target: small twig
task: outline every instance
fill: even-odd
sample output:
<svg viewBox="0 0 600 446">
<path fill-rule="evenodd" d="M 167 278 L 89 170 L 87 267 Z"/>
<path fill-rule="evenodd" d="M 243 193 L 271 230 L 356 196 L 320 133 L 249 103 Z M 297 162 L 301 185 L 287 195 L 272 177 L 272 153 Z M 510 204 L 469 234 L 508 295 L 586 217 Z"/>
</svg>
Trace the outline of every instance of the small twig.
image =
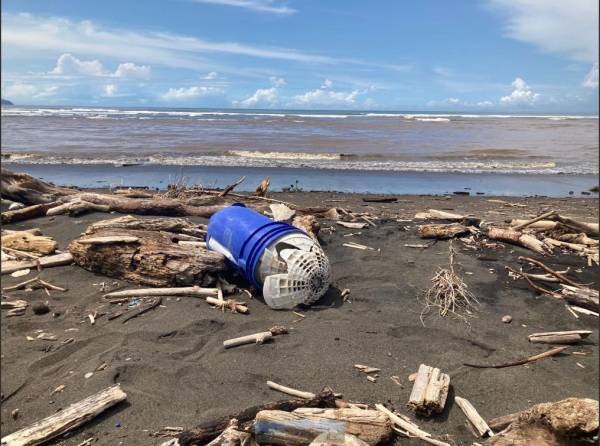
<svg viewBox="0 0 600 446">
<path fill-rule="evenodd" d="M 532 362 L 545 358 L 553 356 L 564 351 L 567 347 L 558 347 L 542 353 L 521 359 L 506 363 L 500 364 L 488 365 L 484 365 L 468 363 L 463 363 L 463 365 L 471 367 L 480 368 L 503 368 L 520 365 L 526 364 Z"/>
<path fill-rule="evenodd" d="M 540 267 L 550 274 L 556 277 L 562 281 L 570 285 L 577 287 L 581 287 L 583 285 L 569 279 L 563 275 L 556 271 L 550 268 L 540 261 L 527 257 L 519 256 L 518 260 L 523 260 Z"/>
<path fill-rule="evenodd" d="M 126 317 L 122 320 L 122 323 L 126 323 L 126 322 L 143 314 L 159 306 L 162 302 L 162 297 L 158 296 L 160 297 L 155 298 L 155 300 L 146 306 L 141 308 L 130 315 Z"/>
</svg>

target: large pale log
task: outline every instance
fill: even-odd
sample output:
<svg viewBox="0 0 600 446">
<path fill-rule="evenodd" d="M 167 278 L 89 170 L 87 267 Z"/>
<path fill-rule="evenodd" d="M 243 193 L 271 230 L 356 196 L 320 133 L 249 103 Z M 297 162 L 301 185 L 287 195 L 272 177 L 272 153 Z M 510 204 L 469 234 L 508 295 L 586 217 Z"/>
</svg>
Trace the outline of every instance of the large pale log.
<svg viewBox="0 0 600 446">
<path fill-rule="evenodd" d="M 26 269 L 32 269 L 37 267 L 46 268 L 71 264 L 73 261 L 73 256 L 69 253 L 61 253 L 50 256 L 42 257 L 29 261 L 30 260 L 22 261 L 10 261 L 2 262 L 1 267 L 1 275 L 9 274 L 16 271 Z"/>
<path fill-rule="evenodd" d="M 62 410 L 27 427 L 2 438 L 1 443 L 4 446 L 32 446 L 44 443 L 75 428 L 92 419 L 105 410 L 126 399 L 127 395 L 123 392 L 118 384 L 101 391 L 76 403 L 73 404 Z"/>
<path fill-rule="evenodd" d="M 469 232 L 469 230 L 466 226 L 456 223 L 451 224 L 431 224 L 421 225 L 417 226 L 417 232 L 421 238 L 434 238 L 441 239 L 452 238 L 459 235 Z"/>
<path fill-rule="evenodd" d="M 35 178 L 29 174 L 12 172 L 6 169 L 1 169 L 0 193 L 3 198 L 29 205 L 47 203 L 57 201 L 59 197 L 71 195 L 77 192 L 76 190 L 62 187 L 58 187 L 50 183 L 45 182 Z"/>
<path fill-rule="evenodd" d="M 408 406 L 420 413 L 429 416 L 435 413 L 439 413 L 443 411 L 446 401 L 449 389 L 450 379 L 448 375 L 441 372 L 440 369 L 421 364 L 418 371 L 409 399 Z"/>
<path fill-rule="evenodd" d="M 185 216 L 196 216 L 209 217 L 226 206 L 221 205 L 209 206 L 192 206 L 185 204 L 180 201 L 171 199 L 138 199 L 90 193 L 78 194 L 79 199 L 92 203 L 109 206 L 112 211 L 129 214 L 148 215 Z"/>
<path fill-rule="evenodd" d="M 309 445 L 320 433 L 329 432 L 353 435 L 370 445 L 377 445 L 391 436 L 392 432 L 391 426 L 386 416 L 378 411 L 353 408 L 335 409 L 300 408 L 290 412 L 265 410 L 260 412 L 256 415 L 254 430 L 255 437 L 259 443 L 287 446 L 298 446 Z"/>
<path fill-rule="evenodd" d="M 13 223 L 39 217 L 45 216 L 48 210 L 59 205 L 59 202 L 53 202 L 49 203 L 38 204 L 19 209 L 10 211 L 2 212 L 1 216 L 1 220 L 3 224 Z"/>
<path fill-rule="evenodd" d="M 542 221 L 537 221 L 526 226 L 532 229 L 541 231 L 552 230 L 556 229 L 559 225 L 559 223 L 555 221 L 547 220 L 540 220 Z M 514 219 L 510 221 L 510 226 L 514 228 L 519 227 L 528 222 L 528 220 L 518 219 Z"/>
<path fill-rule="evenodd" d="M 159 287 L 198 285 L 207 285 L 214 281 L 216 275 L 226 269 L 225 258 L 219 253 L 177 244 L 169 233 L 153 231 L 132 230 L 105 231 L 101 230 L 72 241 L 69 246 L 69 250 L 77 264 L 85 269 L 111 277 L 123 279 L 136 283 Z M 88 244 L 84 242 L 88 238 L 110 237 L 108 236 L 121 236 L 136 237 L 138 241 L 132 243 L 128 242 L 107 244 Z"/>
<path fill-rule="evenodd" d="M 429 219 L 433 220 L 436 219 L 441 220 L 456 221 L 460 221 L 465 220 L 466 216 L 458 214 L 432 209 L 427 210 L 429 211 L 423 212 L 419 212 L 413 217 L 416 219 Z"/>
<path fill-rule="evenodd" d="M 125 229 L 136 230 L 161 231 L 179 234 L 183 234 L 199 238 L 203 238 L 206 231 L 205 225 L 196 224 L 184 218 L 176 218 L 172 217 L 164 218 L 159 217 L 147 218 L 143 218 L 127 215 L 111 219 L 103 220 L 91 224 L 86 230 L 86 234 L 91 234 L 104 229 Z"/>
<path fill-rule="evenodd" d="M 491 227 L 488 232 L 488 237 L 493 240 L 501 241 L 510 243 L 524 247 L 533 251 L 539 254 L 547 254 L 551 252 L 547 246 L 542 242 L 530 234 L 525 234 L 510 228 L 507 229 Z"/>
<path fill-rule="evenodd" d="M 19 231 L 1 236 L 1 246 L 4 248 L 9 248 L 21 251 L 32 252 L 38 253 L 44 255 L 52 254 L 57 249 L 57 242 L 51 238 L 30 233 L 26 231 Z"/>
<path fill-rule="evenodd" d="M 229 426 L 232 419 L 237 419 L 241 427 L 245 424 L 249 425 L 254 421 L 256 414 L 262 410 L 278 410 L 291 411 L 300 407 L 312 407 L 331 408 L 336 407 L 336 401 L 333 392 L 325 390 L 309 400 L 299 398 L 266 403 L 261 405 L 248 408 L 234 415 L 224 417 L 204 422 L 192 429 L 179 434 L 178 441 L 180 446 L 188 446 L 205 444 L 217 437 Z"/>
<path fill-rule="evenodd" d="M 589 235 L 596 236 L 600 235 L 600 228 L 598 223 L 593 223 L 581 222 L 571 218 L 559 215 L 555 215 L 554 219 L 567 226 L 576 229 Z"/>
<path fill-rule="evenodd" d="M 78 216 L 90 212 L 110 212 L 110 207 L 106 205 L 97 204 L 84 201 L 80 199 L 75 199 L 73 200 L 55 207 L 49 209 L 46 213 L 47 216 L 54 216 L 68 213 L 71 216 Z"/>
</svg>

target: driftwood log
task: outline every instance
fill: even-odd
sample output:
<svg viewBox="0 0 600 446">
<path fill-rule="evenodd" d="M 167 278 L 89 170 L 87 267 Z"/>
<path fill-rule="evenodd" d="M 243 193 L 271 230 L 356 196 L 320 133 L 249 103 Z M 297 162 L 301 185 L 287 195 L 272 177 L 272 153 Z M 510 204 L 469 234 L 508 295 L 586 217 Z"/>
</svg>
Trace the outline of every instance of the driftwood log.
<svg viewBox="0 0 600 446">
<path fill-rule="evenodd" d="M 4 224 L 12 223 L 30 219 L 45 216 L 48 210 L 59 205 L 61 202 L 53 202 L 49 203 L 38 204 L 30 206 L 15 210 L 11 210 L 1 213 L 1 222 Z"/>
<path fill-rule="evenodd" d="M 57 249 L 57 242 L 51 238 L 33 234 L 27 231 L 19 231 L 1 236 L 1 246 L 4 248 L 9 248 L 21 251 L 32 252 L 44 255 L 52 254 Z"/>
<path fill-rule="evenodd" d="M 250 427 L 258 412 L 265 410 L 274 410 L 291 411 L 301 407 L 336 408 L 336 402 L 334 394 L 329 390 L 324 390 L 310 400 L 302 399 L 292 399 L 266 403 L 259 406 L 254 406 L 244 410 L 234 415 L 224 417 L 202 423 L 190 430 L 185 431 L 178 435 L 178 442 L 180 446 L 189 446 L 198 444 L 206 444 L 217 437 L 229 426 L 232 419 L 237 419 L 240 425 Z"/>
<path fill-rule="evenodd" d="M 575 344 L 588 337 L 593 332 L 586 330 L 577 330 L 573 331 L 550 332 L 538 333 L 534 333 L 528 336 L 529 342 L 536 343 L 563 344 Z"/>
<path fill-rule="evenodd" d="M 143 218 L 127 215 L 112 219 L 104 220 L 93 223 L 86 229 L 86 234 L 92 234 L 100 230 L 105 230 L 110 229 L 115 230 L 119 229 L 134 230 L 162 231 L 177 234 L 182 234 L 202 239 L 206 231 L 206 225 L 195 224 L 184 218 L 177 218 L 171 217 L 167 218 L 155 217 L 149 217 Z"/>
<path fill-rule="evenodd" d="M 69 246 L 69 250 L 73 256 L 75 263 L 88 270 L 111 277 L 123 279 L 136 283 L 159 287 L 199 285 L 204 286 L 213 282 L 217 273 L 226 270 L 225 258 L 222 254 L 183 245 L 174 242 L 171 235 L 165 232 L 137 230 L 100 230 L 72 241 Z M 109 244 L 86 243 L 86 239 L 116 236 L 136 237 L 139 241 L 131 242 L 117 242 Z"/>
<path fill-rule="evenodd" d="M 461 224 L 455 223 L 451 224 L 431 224 L 421 225 L 417 226 L 417 232 L 421 238 L 430 238 L 443 239 L 452 238 L 459 235 L 469 232 L 469 229 L 465 226 Z"/>
<path fill-rule="evenodd" d="M 291 412 L 275 410 L 269 410 L 261 411 L 256 415 L 254 428 L 255 438 L 259 444 L 269 444 L 285 446 L 303 446 L 308 445 L 321 434 L 327 432 L 353 435 L 370 445 L 377 445 L 389 438 L 392 433 L 391 425 L 386 415 L 376 410 L 367 410 L 355 408 L 333 409 L 305 408 L 299 408 Z"/>
<path fill-rule="evenodd" d="M 526 234 L 511 228 L 500 228 L 490 227 L 488 233 L 488 237 L 493 240 L 511 243 L 531 250 L 539 254 L 548 254 L 552 252 L 544 243 L 531 234 Z"/>
<path fill-rule="evenodd" d="M 56 266 L 70 265 L 73 261 L 73 256 L 69 253 L 61 253 L 57 254 L 38 258 L 34 260 L 14 261 L 10 261 L 2 262 L 1 267 L 1 273 L 2 275 L 25 269 L 29 269 L 38 267 L 41 268 L 48 268 Z"/>
<path fill-rule="evenodd" d="M 305 232 L 312 238 L 316 240 L 320 229 L 320 225 L 318 221 L 314 215 L 305 215 L 301 216 L 298 216 L 293 219 L 292 225 L 297 227 Z"/>
<path fill-rule="evenodd" d="M 599 426 L 599 405 L 597 400 L 589 399 L 570 398 L 556 402 L 537 404 L 524 411 L 490 420 L 487 424 L 496 432 L 503 431 L 484 442 L 486 446 L 524 446 L 528 445 L 551 446 L 564 446 L 582 444 L 592 444 L 593 435 L 597 435 Z M 582 443 L 586 441 L 591 443 Z"/>
<path fill-rule="evenodd" d="M 105 410 L 126 399 L 127 395 L 123 392 L 118 384 L 117 384 L 75 403 L 64 409 L 27 427 L 13 433 L 2 438 L 1 443 L 4 446 L 32 446 L 44 443 L 77 427 L 93 418 Z"/>
<path fill-rule="evenodd" d="M 58 187 L 50 183 L 45 182 L 25 173 L 14 173 L 6 169 L 1 169 L 0 192 L 2 198 L 29 205 L 48 203 L 56 201 L 61 197 L 74 194 L 77 190 L 62 187 Z"/>
<path fill-rule="evenodd" d="M 421 364 L 418 371 L 409 399 L 408 406 L 419 413 L 429 416 L 435 413 L 439 413 L 443 411 L 446 401 L 450 384 L 450 379 L 449 375 L 442 373 L 440 369 Z"/>
</svg>

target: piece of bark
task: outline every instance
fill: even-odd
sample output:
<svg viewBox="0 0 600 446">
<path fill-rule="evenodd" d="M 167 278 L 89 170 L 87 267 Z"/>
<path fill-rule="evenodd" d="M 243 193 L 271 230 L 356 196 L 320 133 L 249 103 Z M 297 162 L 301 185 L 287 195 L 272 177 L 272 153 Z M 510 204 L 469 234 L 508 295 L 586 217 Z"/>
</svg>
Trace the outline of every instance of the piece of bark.
<svg viewBox="0 0 600 446">
<path fill-rule="evenodd" d="M 379 411 L 358 409 L 354 408 L 336 409 L 299 408 L 292 412 L 264 410 L 257 413 L 255 420 L 254 431 L 257 442 L 285 446 L 303 446 L 308 445 L 319 435 L 324 432 L 347 433 L 355 436 L 370 445 L 376 445 L 388 439 L 392 433 L 391 426 L 386 416 Z"/>
<path fill-rule="evenodd" d="M 598 401 L 593 399 L 569 398 L 555 402 L 537 404 L 528 409 L 521 412 L 496 418 L 489 421 L 489 426 L 496 431 L 503 431 L 486 441 L 485 446 L 526 446 L 530 445 L 549 446 L 567 446 L 591 442 L 599 427 L 598 421 L 599 417 Z"/>
<path fill-rule="evenodd" d="M 471 403 L 467 400 L 463 398 L 456 396 L 455 399 L 456 404 L 459 406 L 468 420 L 478 433 L 480 437 L 489 436 L 494 436 L 493 432 Z"/>
<path fill-rule="evenodd" d="M 266 177 L 266 178 L 262 180 L 256 189 L 254 193 L 255 196 L 260 197 L 265 197 L 270 185 L 270 177 Z"/>
<path fill-rule="evenodd" d="M 0 193 L 3 198 L 29 205 L 56 202 L 58 198 L 76 193 L 76 190 L 57 186 L 40 180 L 28 174 L 22 173 L 15 173 L 3 168 L 1 171 L 0 186 Z"/>
<path fill-rule="evenodd" d="M 185 204 L 180 201 L 171 199 L 135 199 L 101 194 L 87 193 L 77 195 L 81 200 L 96 204 L 109 206 L 112 211 L 128 214 L 149 215 L 180 216 L 196 216 L 209 217 L 226 206 L 221 205 L 211 206 L 192 206 Z"/>
<path fill-rule="evenodd" d="M 325 390 L 317 394 L 312 400 L 300 399 L 292 399 L 269 402 L 258 406 L 254 406 L 241 411 L 234 415 L 222 417 L 204 422 L 189 430 L 185 431 L 178 436 L 178 441 L 181 446 L 188 446 L 207 443 L 215 438 L 224 430 L 229 426 L 231 419 L 237 419 L 241 426 L 251 423 L 255 418 L 257 413 L 262 410 L 276 410 L 291 411 L 300 407 L 308 407 L 331 408 L 336 407 L 336 400 L 334 394 L 329 390 Z"/>
<path fill-rule="evenodd" d="M 575 344 L 588 337 L 593 331 L 581 330 L 576 330 L 574 331 L 548 332 L 540 333 L 534 333 L 528 336 L 529 342 L 536 343 L 563 344 Z"/>
<path fill-rule="evenodd" d="M 340 434 L 333 432 L 326 432 L 319 435 L 311 442 L 309 446 L 367 446 L 369 444 L 352 435 L 348 434 Z"/>
<path fill-rule="evenodd" d="M 44 255 L 48 255 L 54 253 L 57 248 L 57 242 L 51 238 L 32 234 L 26 231 L 21 231 L 1 236 L 1 246 L 4 248 L 9 248 L 21 251 L 32 252 L 38 253 Z"/>
<path fill-rule="evenodd" d="M 417 232 L 421 238 L 432 238 L 443 239 L 452 238 L 470 231 L 465 225 L 454 223 L 452 224 L 431 224 L 421 225 L 417 226 Z"/>
<path fill-rule="evenodd" d="M 92 234 L 101 230 L 114 229 L 144 230 L 147 231 L 162 231 L 177 234 L 183 234 L 196 237 L 202 239 L 207 230 L 204 225 L 195 224 L 184 218 L 176 218 L 172 217 L 166 218 L 157 217 L 143 218 L 127 215 L 120 217 L 96 222 L 87 227 L 86 234 Z"/>
<path fill-rule="evenodd" d="M 26 220 L 39 217 L 45 216 L 47 211 L 52 208 L 60 204 L 59 202 L 51 202 L 47 203 L 32 205 L 21 209 L 10 211 L 2 212 L 1 217 L 1 222 L 4 224 L 12 223 Z"/>
<path fill-rule="evenodd" d="M 272 214 L 272 219 L 275 221 L 287 221 L 291 219 L 295 214 L 295 210 L 290 209 L 290 208 L 283 204 L 278 203 L 274 203 L 269 206 L 271 210 Z"/>
<path fill-rule="evenodd" d="M 320 229 L 320 225 L 314 215 L 304 215 L 302 216 L 298 216 L 293 219 L 292 225 L 297 227 L 305 232 L 312 238 L 316 240 Z"/>
<path fill-rule="evenodd" d="M 73 256 L 75 263 L 88 270 L 110 277 L 124 279 L 136 283 L 159 287 L 198 285 L 207 285 L 214 281 L 214 276 L 226 269 L 225 258 L 221 253 L 182 246 L 174 242 L 171 235 L 163 232 L 136 230 L 120 230 L 116 233 L 110 230 L 100 230 L 90 237 L 86 235 L 79 239 L 73 240 L 69 245 L 69 250 Z M 92 238 L 125 235 L 140 239 L 135 243 L 85 244 L 85 238 Z"/>
<path fill-rule="evenodd" d="M 67 265 L 72 263 L 74 259 L 70 253 L 62 253 L 38 258 L 34 260 L 16 261 L 11 261 L 3 262 L 1 266 L 1 275 L 7 274 L 24 269 L 30 269 L 39 267 L 44 268 Z"/>
<path fill-rule="evenodd" d="M 223 344 L 226 349 L 246 344 L 262 344 L 272 339 L 273 335 L 269 332 L 261 332 L 254 334 L 245 336 L 227 340 L 224 341 Z"/>
<path fill-rule="evenodd" d="M 61 435 L 83 424 L 92 419 L 105 410 L 126 399 L 127 395 L 118 384 L 107 388 L 76 403 L 72 404 L 66 408 L 25 428 L 3 437 L 1 441 L 2 445 L 11 446 L 31 446 L 44 443 L 51 439 Z"/>
<path fill-rule="evenodd" d="M 421 364 L 418 371 L 409 399 L 408 406 L 417 412 L 429 417 L 434 413 L 440 413 L 443 411 L 447 398 L 450 382 L 449 375 L 442 373 L 440 369 Z"/>
<path fill-rule="evenodd" d="M 542 242 L 530 234 L 524 234 L 511 228 L 499 228 L 491 227 L 488 231 L 488 237 L 493 240 L 506 242 L 527 248 L 539 254 L 547 254 L 551 253 L 550 249 Z"/>
</svg>

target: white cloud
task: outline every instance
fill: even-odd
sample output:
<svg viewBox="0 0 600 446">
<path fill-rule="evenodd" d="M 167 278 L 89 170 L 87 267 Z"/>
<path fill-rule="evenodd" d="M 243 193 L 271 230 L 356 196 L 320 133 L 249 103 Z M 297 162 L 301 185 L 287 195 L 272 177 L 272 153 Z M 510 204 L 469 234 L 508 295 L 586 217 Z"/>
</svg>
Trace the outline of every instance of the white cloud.
<svg viewBox="0 0 600 446">
<path fill-rule="evenodd" d="M 97 60 L 83 61 L 69 53 L 63 53 L 58 59 L 55 68 L 49 74 L 62 75 L 69 75 L 78 74 L 96 76 L 101 76 L 105 75 L 103 66 L 101 62 Z"/>
<path fill-rule="evenodd" d="M 284 78 L 272 76 L 269 79 L 272 84 L 276 87 L 280 87 L 286 85 L 286 82 Z"/>
<path fill-rule="evenodd" d="M 117 89 L 116 85 L 112 84 L 108 84 L 104 86 L 104 92 L 103 96 L 108 97 L 114 97 L 117 91 Z"/>
<path fill-rule="evenodd" d="M 161 95 L 161 99 L 165 101 L 184 101 L 194 99 L 201 97 L 206 96 L 217 93 L 221 90 L 212 87 L 198 86 L 194 86 L 192 87 L 170 88 L 167 92 Z"/>
<path fill-rule="evenodd" d="M 599 4 L 598 0 L 488 0 L 489 4 L 507 17 L 506 31 L 508 37 L 535 45 L 544 51 L 564 55 L 576 61 L 589 62 L 595 62 L 598 58 L 598 26 Z"/>
<path fill-rule="evenodd" d="M 248 108 L 252 107 L 265 106 L 269 107 L 273 106 L 278 102 L 279 98 L 279 92 L 277 87 L 270 87 L 272 88 L 259 89 L 251 96 L 243 100 L 233 103 L 235 105 Z"/>
<path fill-rule="evenodd" d="M 330 89 L 334 84 L 327 78 L 322 85 L 317 90 L 308 91 L 303 94 L 297 95 L 293 97 L 292 103 L 298 104 L 304 106 L 351 106 L 355 105 L 358 96 L 365 92 L 361 90 L 343 91 L 335 91 Z"/>
<path fill-rule="evenodd" d="M 522 78 L 517 77 L 511 84 L 514 89 L 510 95 L 501 97 L 500 100 L 500 104 L 511 105 L 532 105 L 538 100 L 540 95 L 538 93 L 534 93 L 531 89 L 525 82 Z"/>
<path fill-rule="evenodd" d="M 321 86 L 320 88 L 323 89 L 331 88 L 333 86 L 333 82 L 329 79 L 325 79 L 325 80 Z"/>
<path fill-rule="evenodd" d="M 229 6 L 245 8 L 246 9 L 261 12 L 288 15 L 295 13 L 297 11 L 284 5 L 280 4 L 281 2 L 274 0 L 194 0 L 195 2 Z"/>
<path fill-rule="evenodd" d="M 120 77 L 127 78 L 131 77 L 140 78 L 146 79 L 150 77 L 151 71 L 150 66 L 142 65 L 137 65 L 129 62 L 119 64 L 116 70 L 111 76 L 114 77 Z"/>
<path fill-rule="evenodd" d="M 4 98 L 11 99 L 16 98 L 22 100 L 40 99 L 55 96 L 58 91 L 58 87 L 54 86 L 37 86 L 29 84 L 16 83 L 8 86 L 3 89 L 2 96 Z"/>
<path fill-rule="evenodd" d="M 456 98 L 448 98 L 446 101 L 450 104 L 459 104 L 461 102 L 460 99 Z"/>
<path fill-rule="evenodd" d="M 599 85 L 599 64 L 596 62 L 586 76 L 583 81 L 582 85 L 587 88 L 597 89 Z"/>
<path fill-rule="evenodd" d="M 202 78 L 205 80 L 214 80 L 218 78 L 218 73 L 214 71 L 212 71 L 208 73 Z"/>
<path fill-rule="evenodd" d="M 476 105 L 480 107 L 490 107 L 494 105 L 493 101 L 485 100 L 483 101 L 477 102 Z"/>
</svg>

